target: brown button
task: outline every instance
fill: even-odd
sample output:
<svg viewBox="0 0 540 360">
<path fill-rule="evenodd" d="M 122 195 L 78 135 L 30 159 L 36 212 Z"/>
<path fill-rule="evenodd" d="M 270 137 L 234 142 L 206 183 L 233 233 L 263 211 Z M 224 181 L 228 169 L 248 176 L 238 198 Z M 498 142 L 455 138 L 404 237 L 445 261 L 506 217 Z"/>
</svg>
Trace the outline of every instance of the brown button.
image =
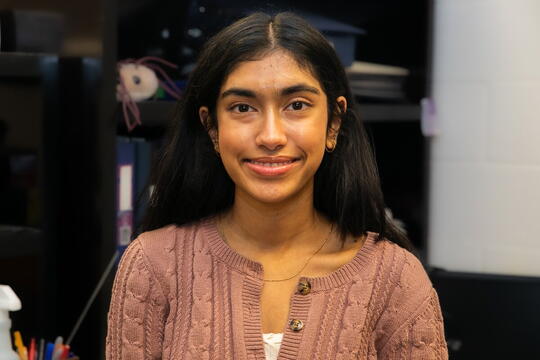
<svg viewBox="0 0 540 360">
<path fill-rule="evenodd" d="M 303 326 L 304 328 L 304 324 L 301 320 L 293 319 L 294 320 L 290 320 L 289 325 L 292 330 L 297 332 L 298 331 L 302 330 Z"/>
<path fill-rule="evenodd" d="M 303 280 L 298 283 L 297 289 L 300 294 L 305 295 L 309 294 L 311 290 L 311 285 L 308 280 Z"/>
</svg>

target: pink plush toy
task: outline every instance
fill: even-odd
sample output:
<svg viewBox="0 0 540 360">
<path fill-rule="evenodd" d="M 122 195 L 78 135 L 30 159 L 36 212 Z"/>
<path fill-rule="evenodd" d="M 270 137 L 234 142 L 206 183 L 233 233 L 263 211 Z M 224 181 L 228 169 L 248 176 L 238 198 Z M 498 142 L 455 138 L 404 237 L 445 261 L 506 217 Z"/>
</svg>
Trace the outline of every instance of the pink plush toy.
<svg viewBox="0 0 540 360">
<path fill-rule="evenodd" d="M 176 69 L 177 66 L 160 58 L 154 57 L 144 57 L 140 59 L 128 59 L 118 62 L 117 67 L 119 82 L 117 86 L 117 100 L 122 102 L 122 109 L 124 118 L 128 131 L 132 131 L 137 125 L 141 125 L 140 111 L 136 103 L 153 97 L 156 93 L 159 87 L 176 99 L 180 98 L 181 92 L 167 74 L 160 66 L 160 64 Z M 157 72 L 164 80 L 158 79 Z"/>
</svg>

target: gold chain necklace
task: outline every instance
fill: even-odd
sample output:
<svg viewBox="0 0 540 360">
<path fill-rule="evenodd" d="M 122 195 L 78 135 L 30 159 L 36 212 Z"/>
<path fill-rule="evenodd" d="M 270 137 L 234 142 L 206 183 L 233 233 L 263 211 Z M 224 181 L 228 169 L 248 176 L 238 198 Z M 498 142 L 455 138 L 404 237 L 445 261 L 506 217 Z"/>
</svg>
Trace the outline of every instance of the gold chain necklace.
<svg viewBox="0 0 540 360">
<path fill-rule="evenodd" d="M 315 253 L 310 256 L 305 263 L 301 269 L 296 273 L 290 277 L 283 279 L 263 279 L 264 282 L 280 282 L 289 280 L 294 278 L 302 272 L 306 267 L 311 259 L 324 247 L 333 231 L 333 223 L 327 236 L 322 244 Z M 228 241 L 224 233 L 221 229 L 220 226 L 217 226 L 218 229 L 220 234 L 227 243 L 228 243 Z"/>
</svg>

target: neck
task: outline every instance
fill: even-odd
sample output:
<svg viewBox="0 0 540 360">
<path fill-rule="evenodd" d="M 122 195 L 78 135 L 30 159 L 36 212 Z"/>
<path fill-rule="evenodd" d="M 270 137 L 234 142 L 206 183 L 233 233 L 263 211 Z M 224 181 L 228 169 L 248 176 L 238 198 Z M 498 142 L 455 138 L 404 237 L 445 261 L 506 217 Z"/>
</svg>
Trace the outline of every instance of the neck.
<svg viewBox="0 0 540 360">
<path fill-rule="evenodd" d="M 313 234 L 319 234 L 316 238 L 320 241 L 320 232 L 330 228 L 328 222 L 315 211 L 313 204 L 313 194 L 309 192 L 303 192 L 297 198 L 288 200 L 281 203 L 268 204 L 259 202 L 241 193 L 236 192 L 235 201 L 231 210 L 223 217 L 222 222 L 226 229 L 228 240 L 233 239 L 240 247 L 256 252 L 263 252 L 267 254 L 293 252 L 299 249 L 306 249 L 309 253 L 315 244 Z"/>
</svg>

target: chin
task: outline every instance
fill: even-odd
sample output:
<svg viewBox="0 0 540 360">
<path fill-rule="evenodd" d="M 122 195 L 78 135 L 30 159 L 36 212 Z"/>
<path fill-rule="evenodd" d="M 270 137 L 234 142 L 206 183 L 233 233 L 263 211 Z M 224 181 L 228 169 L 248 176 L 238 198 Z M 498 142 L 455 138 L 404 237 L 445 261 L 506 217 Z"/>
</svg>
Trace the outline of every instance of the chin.
<svg viewBox="0 0 540 360">
<path fill-rule="evenodd" d="M 289 194 L 277 191 L 278 192 L 268 191 L 260 192 L 251 193 L 252 198 L 257 201 L 261 203 L 268 204 L 277 204 L 285 202 L 289 199 L 294 198 L 293 194 Z"/>
<path fill-rule="evenodd" d="M 293 199 L 297 199 L 301 196 L 303 192 L 307 190 L 305 187 L 297 186 L 293 186 L 285 184 L 262 184 L 260 185 L 251 187 L 246 193 L 253 199 L 261 203 L 268 204 L 277 204 L 284 203 Z"/>
</svg>

